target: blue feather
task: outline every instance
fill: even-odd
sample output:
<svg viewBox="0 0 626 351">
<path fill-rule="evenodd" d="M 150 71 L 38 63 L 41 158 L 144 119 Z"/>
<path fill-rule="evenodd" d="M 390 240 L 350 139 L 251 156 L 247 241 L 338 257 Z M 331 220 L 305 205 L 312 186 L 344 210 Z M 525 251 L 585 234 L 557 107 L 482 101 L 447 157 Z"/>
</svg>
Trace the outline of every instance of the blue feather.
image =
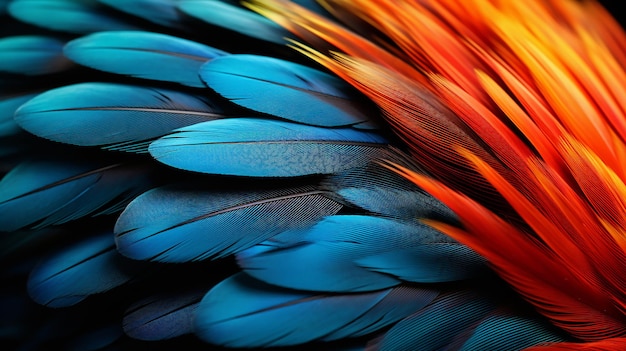
<svg viewBox="0 0 626 351">
<path fill-rule="evenodd" d="M 128 262 L 119 260 L 123 259 L 116 251 L 111 233 L 107 232 L 85 240 L 70 246 L 66 246 L 59 252 L 44 259 L 32 271 L 27 284 L 28 292 L 33 299 L 40 304 L 52 307 L 64 307 L 73 305 L 94 294 L 108 291 L 129 281 L 138 271 Z"/>
<path fill-rule="evenodd" d="M 255 55 L 229 55 L 210 61 L 201 67 L 200 76 L 208 86 L 221 95 L 237 104 L 253 110 L 304 124 L 332 127 L 364 124 L 367 128 L 370 114 L 354 98 L 352 90 L 345 82 L 320 71 L 294 63 L 274 58 Z"/>
<path fill-rule="evenodd" d="M 117 18 L 109 16 L 102 12 L 102 5 L 98 4 L 98 0 L 14 0 L 9 4 L 8 11 L 14 17 L 24 22 L 51 30 L 81 34 L 107 30 L 132 30 L 137 28 L 132 25 L 127 23 Z"/>
<path fill-rule="evenodd" d="M 72 41 L 65 46 L 64 53 L 70 59 L 80 64 L 103 71 L 145 79 L 172 82 L 187 86 L 205 88 L 204 84 L 197 74 L 201 66 L 206 62 L 226 54 L 225 52 L 199 43 L 163 34 L 137 31 L 112 31 L 92 34 Z"/>
<path fill-rule="evenodd" d="M 112 7 L 118 10 L 141 18 L 148 21 L 171 28 L 181 28 L 181 14 L 176 7 L 178 0 L 135 0 L 131 1 L 125 0 L 99 0 L 99 2 Z"/>
<path fill-rule="evenodd" d="M 368 291 L 396 286 L 404 280 L 429 283 L 453 281 L 473 277 L 484 263 L 477 254 L 426 225 L 404 223 L 379 217 L 355 215 L 328 216 L 308 229 L 286 232 L 266 242 L 237 255 L 239 265 L 250 275 L 271 284 L 301 290 L 344 292 Z"/>
<path fill-rule="evenodd" d="M 518 351 L 526 349 L 539 344 L 562 342 L 566 341 L 562 334 L 556 331 L 555 328 L 544 321 L 533 318 L 519 316 L 508 313 L 497 312 L 490 315 L 480 322 L 479 326 L 472 327 L 467 339 L 464 337 L 458 340 L 463 342 L 462 346 L 457 349 L 460 351 L 479 351 L 483 350 L 498 351 Z"/>
<path fill-rule="evenodd" d="M 149 146 L 149 152 L 159 161 L 173 167 L 197 172 L 228 175 L 267 177 L 283 177 L 334 173 L 362 164 L 385 148 L 386 140 L 378 134 L 358 131 L 350 128 L 333 129 L 321 128 L 278 121 L 246 118 L 209 121 L 180 129 L 176 132 L 155 141 Z"/>
<path fill-rule="evenodd" d="M 23 131 L 14 119 L 15 111 L 23 104 L 38 94 L 28 93 L 23 95 L 0 98 L 0 137 L 6 137 L 18 134 Z"/>
<path fill-rule="evenodd" d="M 151 187 L 151 182 L 142 167 L 122 164 L 105 165 L 78 160 L 52 161 L 39 160 L 22 162 L 5 175 L 0 182 L 0 231 L 9 231 L 32 227 L 37 228 L 60 224 L 90 215 L 108 214 L 117 212 L 135 196 Z"/>
<path fill-rule="evenodd" d="M 0 39 L 0 72 L 6 72 L 15 74 L 30 75 L 39 75 L 60 72 L 65 70 L 73 65 L 63 54 L 63 50 L 64 42 L 55 38 L 43 36 L 30 35 L 28 36 L 15 36 Z"/>
<path fill-rule="evenodd" d="M 459 291 L 449 294 L 440 296 L 433 303 L 416 313 L 394 325 L 371 349 L 385 351 L 409 350 L 432 351 L 446 350 L 449 345 L 453 343 L 455 338 L 465 330 L 481 320 L 497 307 L 485 297 L 481 297 L 474 293 L 466 291 Z"/>
<path fill-rule="evenodd" d="M 391 162 L 418 171 L 419 167 L 407 161 L 409 156 L 393 148 L 381 155 L 380 159 L 375 159 L 361 167 L 353 168 L 327 177 L 322 183 L 322 188 L 332 192 L 339 196 L 340 201 L 373 213 L 404 220 L 413 220 L 417 218 L 429 218 L 448 223 L 458 223 L 457 216 L 446 206 L 405 178 L 383 166 Z"/>
<path fill-rule="evenodd" d="M 85 146 L 105 146 L 115 149 L 129 151 L 146 151 L 146 142 L 166 134 L 177 128 L 209 120 L 224 117 L 222 108 L 207 98 L 172 90 L 108 83 L 83 83 L 50 90 L 32 99 L 18 110 L 15 117 L 16 122 L 24 129 L 40 137 L 69 144 Z"/>
<path fill-rule="evenodd" d="M 197 335 L 204 340 L 216 344 L 229 347 L 264 347 L 293 345 L 317 340 L 327 341 L 370 334 L 418 310 L 432 301 L 439 294 L 434 290 L 403 287 L 367 293 L 344 295 L 316 294 L 276 288 L 254 280 L 240 273 L 215 286 L 203 299 L 198 307 L 195 323 Z"/>
<path fill-rule="evenodd" d="M 163 340 L 193 333 L 193 320 L 197 306 L 206 292 L 205 290 L 195 290 L 187 292 L 169 295 L 156 295 L 136 302 L 127 309 L 123 322 L 123 328 L 125 333 L 130 337 L 141 340 Z"/>
<path fill-rule="evenodd" d="M 141 195 L 130 204 L 120 216 L 115 227 L 117 247 L 120 253 L 134 259 L 146 259 L 169 262 L 181 262 L 226 256 L 252 246 L 288 229 L 307 226 L 327 215 L 337 213 L 342 206 L 326 197 L 323 193 L 311 187 L 240 191 L 203 191 L 197 188 L 183 187 L 168 187 L 155 189 Z"/>
<path fill-rule="evenodd" d="M 286 43 L 285 38 L 292 36 L 289 32 L 270 20 L 258 14 L 243 8 L 235 6 L 219 0 L 181 0 L 178 4 L 178 8 L 184 13 L 212 25 L 236 32 L 253 38 L 282 45 Z"/>
</svg>

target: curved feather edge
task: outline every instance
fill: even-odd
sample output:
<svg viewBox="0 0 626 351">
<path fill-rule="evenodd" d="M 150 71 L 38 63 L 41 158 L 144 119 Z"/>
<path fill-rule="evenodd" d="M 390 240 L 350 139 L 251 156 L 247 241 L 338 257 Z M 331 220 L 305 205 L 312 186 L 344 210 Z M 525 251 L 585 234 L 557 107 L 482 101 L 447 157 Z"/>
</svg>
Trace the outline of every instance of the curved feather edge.
<svg viewBox="0 0 626 351">
<path fill-rule="evenodd" d="M 37 35 L 25 35 L 8 37 L 0 39 L 0 72 L 5 72 L 33 76 L 61 72 L 69 68 L 73 65 L 63 54 L 63 48 L 65 42 L 52 37 Z"/>
<path fill-rule="evenodd" d="M 63 248 L 58 252 L 42 260 L 32 271 L 28 279 L 28 292 L 32 299 L 38 303 L 51 307 L 67 307 L 78 303 L 91 295 L 108 291 L 129 281 L 139 272 L 139 267 L 124 259 L 116 253 L 112 235 L 109 231 L 97 236 L 86 239 L 74 245 Z"/>
<path fill-rule="evenodd" d="M 401 287 L 368 293 L 344 295 L 315 294 L 277 288 L 255 280 L 240 273 L 225 280 L 213 288 L 202 300 L 198 308 L 195 322 L 196 334 L 202 339 L 210 343 L 230 347 L 264 347 L 292 345 L 315 341 L 330 341 L 338 339 L 367 335 L 399 320 L 428 304 L 438 295 L 438 291 L 407 287 Z"/>
<path fill-rule="evenodd" d="M 386 139 L 375 133 L 359 131 L 348 128 L 322 128 L 280 121 L 248 118 L 238 118 L 211 121 L 183 128 L 150 144 L 149 149 L 150 154 L 159 161 L 173 167 L 196 172 L 214 174 L 257 177 L 287 177 L 334 173 L 364 164 L 386 147 Z"/>
<path fill-rule="evenodd" d="M 182 24 L 182 17 L 176 6 L 178 1 L 176 0 L 136 0 L 132 1 L 124 0 L 97 0 L 101 3 L 105 4 L 118 10 L 157 24 L 171 28 L 180 29 L 186 28 Z"/>
<path fill-rule="evenodd" d="M 253 189 L 238 191 L 230 191 L 202 190 L 202 187 L 176 186 L 169 186 L 148 191 L 131 202 L 120 216 L 115 226 L 116 242 L 119 252 L 134 259 L 170 262 L 182 262 L 223 257 L 243 250 L 289 229 L 307 226 L 328 215 L 336 214 L 343 206 L 327 197 L 323 193 L 311 186 L 273 189 Z"/>
<path fill-rule="evenodd" d="M 617 338 L 610 338 L 603 340 L 593 342 L 581 343 L 566 342 L 547 345 L 542 345 L 529 348 L 525 351 L 599 351 L 612 351 L 626 349 L 626 338 L 619 337 Z"/>
<path fill-rule="evenodd" d="M 536 345 L 542 345 L 562 342 L 568 340 L 563 333 L 543 319 L 523 316 L 497 311 L 490 314 L 481 321 L 475 326 L 470 327 L 460 338 L 452 343 L 459 350 L 466 351 L 479 350 L 502 351 L 513 351 L 526 350 Z"/>
<path fill-rule="evenodd" d="M 472 292 L 463 290 L 443 295 L 421 310 L 397 323 L 381 337 L 370 344 L 367 350 L 412 350 L 435 351 L 445 349 L 461 331 L 481 320 L 497 307 L 487 298 Z"/>
<path fill-rule="evenodd" d="M 485 262 L 474 252 L 439 232 L 422 224 L 403 222 L 375 216 L 353 215 L 336 215 L 327 217 L 308 228 L 286 231 L 267 241 L 237 254 L 238 263 L 246 273 L 255 278 L 274 285 L 300 290 L 342 292 L 370 291 L 392 287 L 400 284 L 403 280 L 424 283 L 447 282 L 471 278 L 485 271 Z"/>
<path fill-rule="evenodd" d="M 118 211 L 135 196 L 151 187 L 149 173 L 140 165 L 115 164 L 105 165 L 79 160 L 56 161 L 34 160 L 22 162 L 5 175 L 0 182 L 0 230 L 11 231 L 23 228 L 38 228 L 60 224 L 90 215 L 110 214 Z"/>
<path fill-rule="evenodd" d="M 64 47 L 63 52 L 67 58 L 82 65 L 108 72 L 138 78 L 177 83 L 188 87 L 205 88 L 204 84 L 198 75 L 201 66 L 212 59 L 228 54 L 224 51 L 202 44 L 165 34 L 140 31 L 110 31 L 96 33 L 70 41 Z"/>
<path fill-rule="evenodd" d="M 271 57 L 239 54 L 219 57 L 203 65 L 198 73 L 206 85 L 234 103 L 252 110 L 268 114 L 298 123 L 328 127 L 334 127 L 354 125 L 367 125 L 373 123 L 371 115 L 366 109 L 373 108 L 357 98 L 353 88 L 341 80 L 326 73 L 302 65 Z"/>
<path fill-rule="evenodd" d="M 178 2 L 178 7 L 183 13 L 210 24 L 219 27 L 232 31 L 260 40 L 282 45 L 286 44 L 285 38 L 291 37 L 290 33 L 275 23 L 262 16 L 247 9 L 241 8 L 219 0 L 182 0 Z"/>
<path fill-rule="evenodd" d="M 320 184 L 322 188 L 330 191 L 338 196 L 339 201 L 361 208 L 369 212 L 393 218 L 404 220 L 413 220 L 421 218 L 429 218 L 452 224 L 459 224 L 457 215 L 441 202 L 405 178 L 385 166 L 389 162 L 402 165 L 417 172 L 420 171 L 420 167 L 410 160 L 410 156 L 398 149 L 391 147 L 377 158 L 373 159 L 362 166 L 354 168 L 325 177 Z"/>
<path fill-rule="evenodd" d="M 15 111 L 22 105 L 38 94 L 35 93 L 26 93 L 18 96 L 2 97 L 0 99 L 0 138 L 4 137 L 13 136 L 23 132 L 22 128 L 15 122 L 14 117 Z"/>
<path fill-rule="evenodd" d="M 18 125 L 29 132 L 43 138 L 69 144 L 83 146 L 99 146 L 124 151 L 145 152 L 147 147 L 146 143 L 181 127 L 219 118 L 225 117 L 225 112 L 220 105 L 206 97 L 180 92 L 175 90 L 111 83 L 80 83 L 50 90 L 35 97 L 23 105 L 16 111 L 15 120 Z"/>
<path fill-rule="evenodd" d="M 8 12 L 14 17 L 24 22 L 37 26 L 56 31 L 83 34 L 99 31 L 112 30 L 131 30 L 136 29 L 136 27 L 117 18 L 106 15 L 102 10 L 102 5 L 98 4 L 97 0 L 83 0 L 79 1 L 71 0 L 13 0 L 8 7 Z"/>
<path fill-rule="evenodd" d="M 183 335 L 193 333 L 193 321 L 196 309 L 203 296 L 206 294 L 206 290 L 195 290 L 182 293 L 166 295 L 156 295 L 139 301 L 133 304 L 126 310 L 123 322 L 123 327 L 125 334 L 135 339 L 152 341 L 169 339 Z"/>
</svg>

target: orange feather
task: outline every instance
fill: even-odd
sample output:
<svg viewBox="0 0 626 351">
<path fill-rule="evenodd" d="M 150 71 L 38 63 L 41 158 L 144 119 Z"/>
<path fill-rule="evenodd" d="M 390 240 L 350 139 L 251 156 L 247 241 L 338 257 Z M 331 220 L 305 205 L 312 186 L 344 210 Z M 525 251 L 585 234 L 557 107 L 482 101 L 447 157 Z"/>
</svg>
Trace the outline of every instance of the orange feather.
<svg viewBox="0 0 626 351">
<path fill-rule="evenodd" d="M 345 79 L 378 104 L 389 123 L 428 174 L 420 174 L 393 164 L 387 165 L 446 203 L 461 219 L 463 228 L 429 221 L 430 225 L 467 244 L 488 259 L 493 268 L 523 296 L 555 324 L 579 339 L 592 342 L 581 349 L 600 350 L 623 348 L 626 331 L 626 143 L 626 71 L 620 63 L 626 61 L 626 34 L 604 9 L 593 0 L 577 1 L 428 0 L 416 1 L 326 0 L 322 2 L 332 13 L 353 13 L 362 23 L 353 27 L 367 31 L 360 35 L 281 0 L 253 0 L 252 7 L 302 37 L 311 47 L 294 42 L 296 48 Z M 569 351 L 571 345 L 566 344 L 549 349 Z M 373 33 L 383 33 L 370 40 L 363 38 Z"/>
</svg>

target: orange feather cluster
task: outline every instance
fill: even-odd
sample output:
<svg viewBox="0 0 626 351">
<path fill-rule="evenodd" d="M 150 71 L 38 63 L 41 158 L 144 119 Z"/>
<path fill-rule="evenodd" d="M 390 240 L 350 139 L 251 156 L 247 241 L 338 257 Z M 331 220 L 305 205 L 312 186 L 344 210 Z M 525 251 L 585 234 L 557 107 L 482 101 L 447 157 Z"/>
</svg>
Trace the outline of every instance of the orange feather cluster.
<svg viewBox="0 0 626 351">
<path fill-rule="evenodd" d="M 443 201 L 462 218 L 463 229 L 436 222 L 427 223 L 475 249 L 490 261 L 495 270 L 552 322 L 579 339 L 591 342 L 587 350 L 607 349 L 626 344 L 626 154 L 626 71 L 622 65 L 626 60 L 626 35 L 608 13 L 595 1 L 419 0 L 326 0 L 321 3 L 354 31 L 283 0 L 254 0 L 249 6 L 300 36 L 310 46 L 294 43 L 296 48 L 345 79 L 378 104 L 389 123 L 429 174 L 422 174 L 394 165 L 390 166 Z"/>
</svg>

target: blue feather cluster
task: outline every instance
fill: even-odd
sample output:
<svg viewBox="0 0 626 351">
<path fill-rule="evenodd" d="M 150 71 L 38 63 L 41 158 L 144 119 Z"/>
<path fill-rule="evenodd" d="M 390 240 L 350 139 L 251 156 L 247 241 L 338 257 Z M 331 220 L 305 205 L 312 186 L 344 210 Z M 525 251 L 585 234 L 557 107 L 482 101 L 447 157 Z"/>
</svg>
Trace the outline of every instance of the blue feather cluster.
<svg viewBox="0 0 626 351">
<path fill-rule="evenodd" d="M 0 0 L 0 237 L 0 270 L 4 284 L 0 292 L 0 342 L 10 349 L 149 350 L 279 347 L 283 350 L 520 350 L 527 346 L 566 339 L 514 297 L 490 271 L 487 263 L 473 251 L 422 223 L 427 218 L 459 226 L 456 216 L 440 202 L 386 167 L 389 161 L 420 172 L 404 152 L 402 143 L 386 131 L 376 108 L 344 82 L 283 46 L 290 33 L 235 1 L 223 0 Z M 320 15 L 331 15 L 313 0 L 297 0 Z"/>
</svg>

